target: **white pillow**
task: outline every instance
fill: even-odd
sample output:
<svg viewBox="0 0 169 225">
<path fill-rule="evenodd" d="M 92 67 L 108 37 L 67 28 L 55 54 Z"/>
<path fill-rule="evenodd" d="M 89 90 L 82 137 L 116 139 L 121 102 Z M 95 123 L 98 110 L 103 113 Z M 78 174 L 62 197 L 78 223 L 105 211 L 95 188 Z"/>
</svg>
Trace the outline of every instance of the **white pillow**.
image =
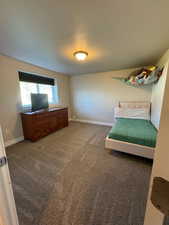
<svg viewBox="0 0 169 225">
<path fill-rule="evenodd" d="M 115 118 L 126 118 L 137 119 L 141 119 L 150 120 L 150 108 L 132 108 L 128 107 L 130 108 L 124 107 L 115 107 Z"/>
</svg>

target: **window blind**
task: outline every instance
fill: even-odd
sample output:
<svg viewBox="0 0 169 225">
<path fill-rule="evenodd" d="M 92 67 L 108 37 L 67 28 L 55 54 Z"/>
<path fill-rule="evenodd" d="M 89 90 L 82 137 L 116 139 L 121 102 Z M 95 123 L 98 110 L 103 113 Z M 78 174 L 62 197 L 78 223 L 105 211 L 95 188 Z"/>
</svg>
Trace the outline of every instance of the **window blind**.
<svg viewBox="0 0 169 225">
<path fill-rule="evenodd" d="M 20 72 L 19 70 L 19 80 L 25 82 L 29 82 L 41 84 L 52 85 L 54 86 L 55 84 L 55 80 L 52 78 L 45 77 L 37 75 L 24 72 Z"/>
</svg>

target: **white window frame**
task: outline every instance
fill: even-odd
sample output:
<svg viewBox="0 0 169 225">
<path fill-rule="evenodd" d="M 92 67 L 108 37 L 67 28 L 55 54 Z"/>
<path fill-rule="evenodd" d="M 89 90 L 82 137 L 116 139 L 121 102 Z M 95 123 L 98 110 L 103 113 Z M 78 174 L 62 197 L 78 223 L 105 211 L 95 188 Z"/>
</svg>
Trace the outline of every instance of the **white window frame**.
<svg viewBox="0 0 169 225">
<path fill-rule="evenodd" d="M 53 101 L 48 103 L 50 104 L 48 105 L 59 105 L 60 100 L 59 97 L 59 93 L 58 88 L 57 81 L 55 78 L 55 83 L 54 87 L 53 85 L 50 85 L 52 89 L 52 95 Z M 22 102 L 22 98 L 21 96 L 21 100 L 22 108 L 25 110 L 30 110 L 31 108 L 31 104 L 25 104 Z M 42 92 L 39 91 L 39 85 L 41 84 L 37 83 L 33 83 L 36 84 L 36 88 L 37 92 L 36 92 L 37 94 Z M 21 86 L 21 82 L 24 82 L 22 81 L 19 82 Z M 21 94 L 22 96 L 22 93 Z"/>
</svg>

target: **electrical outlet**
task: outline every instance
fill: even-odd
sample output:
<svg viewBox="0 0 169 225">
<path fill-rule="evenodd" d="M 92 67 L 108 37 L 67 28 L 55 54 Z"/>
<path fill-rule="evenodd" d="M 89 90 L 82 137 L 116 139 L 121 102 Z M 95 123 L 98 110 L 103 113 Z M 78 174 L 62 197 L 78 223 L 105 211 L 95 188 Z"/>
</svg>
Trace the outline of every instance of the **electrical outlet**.
<svg viewBox="0 0 169 225">
<path fill-rule="evenodd" d="M 5 134 L 8 135 L 9 135 L 10 132 L 8 128 L 5 128 Z"/>
</svg>

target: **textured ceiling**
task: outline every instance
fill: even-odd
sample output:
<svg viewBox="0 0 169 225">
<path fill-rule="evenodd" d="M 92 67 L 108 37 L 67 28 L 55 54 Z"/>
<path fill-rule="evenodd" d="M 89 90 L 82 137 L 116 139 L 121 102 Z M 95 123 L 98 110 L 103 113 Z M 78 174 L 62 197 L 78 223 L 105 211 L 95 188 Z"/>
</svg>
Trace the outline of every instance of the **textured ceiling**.
<svg viewBox="0 0 169 225">
<path fill-rule="evenodd" d="M 151 64 L 157 60 L 169 46 L 169 0 L 83 0 L 0 0 L 0 53 L 7 55 L 26 62 L 59 72 L 70 74 L 81 74 L 128 68 Z M 89 56 L 85 62 L 77 62 L 73 56 L 73 52 L 78 50 L 84 50 L 88 52 Z"/>
</svg>

